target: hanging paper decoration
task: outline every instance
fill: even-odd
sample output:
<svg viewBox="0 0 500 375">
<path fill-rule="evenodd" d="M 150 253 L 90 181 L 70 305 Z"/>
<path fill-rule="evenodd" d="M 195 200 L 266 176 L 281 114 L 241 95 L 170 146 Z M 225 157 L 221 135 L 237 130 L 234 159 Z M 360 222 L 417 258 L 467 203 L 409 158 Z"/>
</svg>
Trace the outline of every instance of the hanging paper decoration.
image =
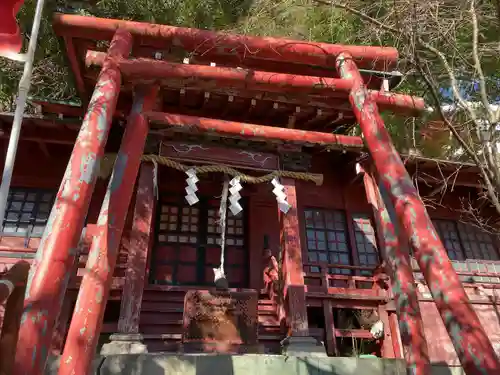
<svg viewBox="0 0 500 375">
<path fill-rule="evenodd" d="M 185 188 L 186 192 L 186 197 L 185 195 L 186 201 L 190 204 L 188 205 L 193 205 L 200 201 L 199 200 L 198 196 L 197 198 L 196 192 L 198 189 L 196 185 L 196 184 L 199 180 L 196 175 L 196 171 L 194 169 L 190 169 L 185 172 L 189 176 L 186 180 L 188 186 Z"/>
<path fill-rule="evenodd" d="M 242 190 L 242 186 L 240 182 L 240 177 L 235 177 L 228 183 L 232 186 L 229 189 L 230 197 L 229 195 L 230 206 L 229 208 L 234 216 L 235 216 L 243 210 L 242 206 L 240 205 L 239 200 L 241 199 L 241 195 L 239 193 L 240 190 Z"/>
<path fill-rule="evenodd" d="M 158 164 L 156 160 L 153 160 L 153 182 L 154 196 L 157 200 L 159 199 L 158 180 Z"/>
<path fill-rule="evenodd" d="M 271 182 L 274 187 L 273 192 L 276 197 L 276 198 L 280 211 L 286 214 L 292 206 L 286 201 L 287 197 L 285 191 L 285 187 L 279 183 L 278 177 L 274 177 L 272 181 Z"/>
</svg>

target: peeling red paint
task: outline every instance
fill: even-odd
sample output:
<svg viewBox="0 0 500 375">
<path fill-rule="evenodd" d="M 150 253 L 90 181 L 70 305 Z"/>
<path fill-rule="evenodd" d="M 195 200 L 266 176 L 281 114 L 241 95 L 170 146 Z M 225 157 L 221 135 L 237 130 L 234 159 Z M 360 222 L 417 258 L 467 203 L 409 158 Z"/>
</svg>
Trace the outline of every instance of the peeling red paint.
<svg viewBox="0 0 500 375">
<path fill-rule="evenodd" d="M 386 189 L 393 203 L 404 234 L 409 240 L 420 267 L 431 290 L 433 298 L 443 320 L 465 372 L 470 375 L 489 374 L 499 374 L 500 364 L 492 346 L 477 316 L 469 302 L 468 298 L 429 217 L 425 208 L 392 142 L 378 111 L 377 105 L 368 98 L 366 89 L 355 63 L 349 54 L 342 54 L 337 60 L 337 68 L 342 78 L 353 79 L 353 88 L 349 99 L 360 126 L 381 182 Z"/>
<path fill-rule="evenodd" d="M 76 254 L 72 249 L 76 248 L 78 243 L 94 186 L 97 173 L 96 165 L 103 153 L 121 83 L 121 77 L 116 64 L 117 58 L 128 55 L 131 47 L 131 37 L 129 33 L 118 30 L 108 52 L 109 58 L 104 65 L 76 142 L 34 262 L 32 268 L 27 289 L 17 348 L 14 375 L 34 375 L 43 372 L 47 359 L 56 322 L 62 306 L 62 302 L 73 266 Z"/>
<path fill-rule="evenodd" d="M 151 241 L 151 231 L 154 221 L 153 215 L 155 201 L 154 192 L 154 166 L 149 163 L 143 163 L 141 167 L 140 175 L 137 188 L 137 194 L 134 212 L 130 243 L 130 249 L 127 268 L 123 290 L 118 328 L 118 333 L 139 333 L 139 322 L 143 293 L 146 281 L 147 259 Z"/>
<path fill-rule="evenodd" d="M 116 29 L 120 28 L 128 31 L 144 44 L 156 47 L 161 50 L 173 46 L 184 49 L 188 53 L 203 56 L 207 58 L 218 58 L 223 60 L 228 57 L 236 57 L 244 61 L 246 57 L 276 60 L 275 61 L 300 63 L 331 68 L 337 56 L 344 51 L 351 54 L 361 66 L 371 69 L 389 70 L 395 67 L 398 57 L 398 51 L 392 47 L 340 45 L 267 37 L 257 37 L 170 26 L 112 19 L 108 19 L 65 14 L 57 14 L 54 18 L 54 29 L 61 35 L 70 35 L 77 38 L 101 40 L 106 39 L 110 40 Z"/>
<path fill-rule="evenodd" d="M 148 124 L 141 111 L 150 109 L 155 102 L 158 87 L 143 90 L 138 90 L 135 102 L 141 102 L 142 106 L 134 105 L 126 128 L 105 197 L 101 207 L 97 225 L 97 234 L 92 243 L 86 268 L 86 272 L 82 280 L 77 300 L 77 306 L 74 311 L 62 357 L 58 375 L 87 374 L 94 356 L 102 324 L 105 309 L 108 298 L 119 247 L 129 206 L 133 192 L 148 131 Z"/>
<path fill-rule="evenodd" d="M 189 132 L 212 133 L 220 135 L 254 139 L 257 140 L 271 140 L 301 144 L 320 145 L 335 149 L 346 149 L 353 148 L 358 149 L 363 147 L 363 142 L 360 137 L 340 135 L 293 129 L 258 125 L 213 119 L 199 117 L 157 112 L 150 112 L 145 115 L 151 121 L 163 124 L 176 130 Z"/>
<path fill-rule="evenodd" d="M 399 240 L 395 230 L 395 226 L 392 222 L 374 178 L 366 170 L 363 177 L 368 202 L 372 205 L 374 215 L 377 228 L 377 238 L 380 245 L 388 273 L 391 277 L 392 285 L 391 290 L 394 296 L 405 359 L 407 363 L 407 373 L 415 375 L 427 375 L 430 371 L 428 350 L 424 330 L 423 322 L 418 302 L 418 298 L 407 246 L 401 245 L 407 242 L 403 239 Z"/>
<path fill-rule="evenodd" d="M 334 78 L 310 76 L 231 68 L 227 67 L 215 67 L 199 65 L 188 65 L 148 59 L 123 60 L 120 65 L 123 74 L 135 82 L 151 82 L 162 81 L 167 86 L 181 89 L 194 88 L 242 96 L 263 95 L 271 100 L 290 102 L 303 105 L 324 106 L 338 109 L 346 99 L 351 86 L 351 81 Z M 417 115 L 425 109 L 425 104 L 422 98 L 397 93 L 368 90 L 369 96 L 374 99 L 381 108 L 397 112 Z M 86 66 L 102 66 L 105 56 L 104 52 L 88 51 L 86 58 Z"/>
</svg>

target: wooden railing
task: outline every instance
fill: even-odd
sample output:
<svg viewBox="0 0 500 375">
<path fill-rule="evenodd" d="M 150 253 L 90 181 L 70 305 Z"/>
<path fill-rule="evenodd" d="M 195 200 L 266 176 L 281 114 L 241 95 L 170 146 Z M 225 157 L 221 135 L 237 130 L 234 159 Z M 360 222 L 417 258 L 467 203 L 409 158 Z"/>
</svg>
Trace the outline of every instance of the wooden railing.
<svg viewBox="0 0 500 375">
<path fill-rule="evenodd" d="M 451 261 L 454 268 L 463 283 L 500 283 L 500 261 L 480 260 L 465 260 L 463 261 Z M 412 267 L 416 275 L 416 279 L 421 279 L 423 278 L 416 260 L 412 257 L 411 259 Z"/>
<path fill-rule="evenodd" d="M 384 288 L 381 287 L 381 283 L 387 279 L 386 275 L 377 267 L 356 266 L 313 262 L 304 263 L 304 278 L 308 293 L 316 293 L 314 292 L 333 294 L 351 294 L 371 296 L 380 296 L 386 294 Z"/>
<path fill-rule="evenodd" d="M 304 276 L 309 306 L 323 309 L 324 328 L 318 326 L 309 328 L 310 334 L 320 340 L 324 341 L 329 355 L 338 355 L 337 338 L 344 337 L 349 337 L 361 339 L 372 339 L 371 331 L 363 329 L 341 329 L 335 327 L 334 320 L 335 309 L 346 309 L 373 310 L 377 311 L 386 328 L 389 329 L 388 314 L 394 313 L 394 305 L 391 301 L 393 297 L 389 285 L 389 279 L 379 267 L 365 267 L 314 262 L 308 262 L 304 264 Z M 486 261 L 467 260 L 463 261 L 451 261 L 465 289 L 475 289 L 482 286 L 486 289 L 491 288 L 500 288 L 500 261 Z M 418 288 L 419 299 L 423 301 L 433 301 L 430 293 L 425 286 L 425 282 L 416 262 L 413 258 L 412 265 L 417 284 L 422 284 L 425 288 Z M 381 349 L 384 356 L 391 356 L 391 346 L 396 344 L 381 341 Z M 471 303 L 488 303 L 488 295 L 483 296 L 471 294 Z M 392 356 L 396 354 L 396 349 L 394 349 Z"/>
<path fill-rule="evenodd" d="M 376 312 L 379 318 L 383 321 L 388 330 L 389 323 L 385 305 L 389 297 L 388 278 L 380 267 L 355 266 L 314 262 L 306 262 L 304 266 L 304 275 L 309 306 L 322 308 L 323 312 L 324 322 L 319 322 L 318 327 L 310 327 L 310 334 L 320 340 L 324 341 L 328 354 L 332 356 L 342 354 L 337 346 L 337 339 L 341 338 L 374 340 L 369 329 L 347 329 L 335 326 L 334 315 L 342 309 L 364 310 L 368 312 Z M 387 357 L 392 357 L 391 350 L 392 343 L 385 343 L 381 341 L 379 347 L 382 354 Z M 321 324 L 326 328 L 320 328 Z"/>
<path fill-rule="evenodd" d="M 24 297 L 30 266 L 29 262 L 23 261 L 18 261 L 8 270 L 0 275 L 0 305 L 5 306 L 0 338 L 0 374 L 4 375 L 12 373 L 20 323 L 23 309 Z"/>
</svg>

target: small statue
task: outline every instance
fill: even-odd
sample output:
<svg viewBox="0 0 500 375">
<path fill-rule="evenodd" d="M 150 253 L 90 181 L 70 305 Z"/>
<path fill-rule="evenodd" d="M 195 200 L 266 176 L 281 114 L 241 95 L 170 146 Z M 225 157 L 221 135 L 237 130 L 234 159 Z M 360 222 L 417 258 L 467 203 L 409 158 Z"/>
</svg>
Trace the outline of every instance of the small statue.
<svg viewBox="0 0 500 375">
<path fill-rule="evenodd" d="M 382 321 L 380 320 L 379 320 L 374 324 L 373 324 L 370 330 L 370 332 L 375 339 L 382 339 L 384 336 L 384 325 Z"/>
<path fill-rule="evenodd" d="M 274 293 L 276 293 L 279 279 L 278 268 L 278 263 L 271 250 L 269 249 L 265 239 L 265 247 L 263 253 L 263 263 L 264 267 L 263 272 L 264 284 L 264 288 L 267 294 L 270 296 Z"/>
</svg>

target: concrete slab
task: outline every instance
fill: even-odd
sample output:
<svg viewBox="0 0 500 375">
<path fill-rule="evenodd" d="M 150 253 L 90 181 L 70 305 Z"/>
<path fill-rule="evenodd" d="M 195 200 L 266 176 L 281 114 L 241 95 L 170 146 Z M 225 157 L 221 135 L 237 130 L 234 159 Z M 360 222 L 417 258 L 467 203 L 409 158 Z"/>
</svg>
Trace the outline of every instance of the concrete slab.
<svg viewBox="0 0 500 375">
<path fill-rule="evenodd" d="M 253 354 L 239 355 L 195 354 L 186 354 L 182 355 L 172 354 L 152 353 L 150 354 L 131 354 L 102 356 L 96 357 L 91 374 L 96 375 L 235 375 L 255 374 L 260 375 L 356 375 L 362 374 L 377 375 L 406 375 L 405 364 L 402 360 L 373 358 L 324 357 L 306 356 L 292 356 Z M 437 365 L 432 368 L 432 375 L 465 375 L 460 367 L 450 367 Z M 51 358 L 44 375 L 57 375 L 58 362 L 57 358 Z"/>
</svg>

